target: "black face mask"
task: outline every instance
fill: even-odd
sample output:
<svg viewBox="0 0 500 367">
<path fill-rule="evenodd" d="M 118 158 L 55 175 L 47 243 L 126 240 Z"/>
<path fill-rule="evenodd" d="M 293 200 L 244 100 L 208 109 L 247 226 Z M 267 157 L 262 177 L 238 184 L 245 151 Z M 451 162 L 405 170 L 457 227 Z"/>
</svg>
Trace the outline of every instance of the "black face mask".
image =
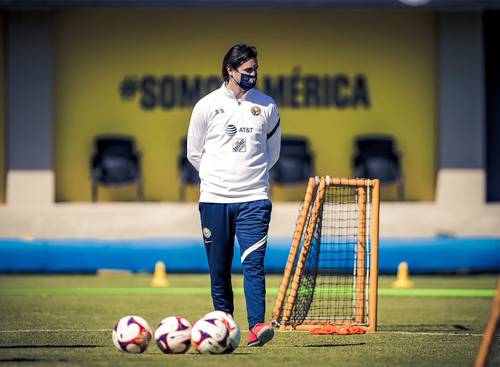
<svg viewBox="0 0 500 367">
<path fill-rule="evenodd" d="M 245 91 L 245 92 L 255 87 L 257 80 L 257 75 L 253 76 L 251 75 L 238 72 L 241 75 L 239 84 L 234 78 L 233 78 L 238 85 L 239 85 L 241 89 Z"/>
</svg>

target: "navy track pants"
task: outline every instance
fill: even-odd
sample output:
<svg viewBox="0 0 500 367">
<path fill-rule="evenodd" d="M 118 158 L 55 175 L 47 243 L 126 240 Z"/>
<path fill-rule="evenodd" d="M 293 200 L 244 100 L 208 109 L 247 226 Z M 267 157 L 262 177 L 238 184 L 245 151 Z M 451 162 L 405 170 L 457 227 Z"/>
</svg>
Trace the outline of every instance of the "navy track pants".
<svg viewBox="0 0 500 367">
<path fill-rule="evenodd" d="M 240 247 L 240 254 L 244 278 L 244 289 L 247 308 L 248 322 L 250 330 L 255 324 L 264 322 L 265 314 L 265 281 L 264 260 L 267 242 L 267 237 L 272 207 L 271 201 L 266 199 L 248 202 L 223 204 L 199 202 L 203 238 L 208 259 L 211 281 L 211 292 L 214 309 L 224 311 L 233 314 L 234 310 L 233 293 L 231 279 L 231 267 L 234 251 L 234 239 L 236 234 Z"/>
</svg>

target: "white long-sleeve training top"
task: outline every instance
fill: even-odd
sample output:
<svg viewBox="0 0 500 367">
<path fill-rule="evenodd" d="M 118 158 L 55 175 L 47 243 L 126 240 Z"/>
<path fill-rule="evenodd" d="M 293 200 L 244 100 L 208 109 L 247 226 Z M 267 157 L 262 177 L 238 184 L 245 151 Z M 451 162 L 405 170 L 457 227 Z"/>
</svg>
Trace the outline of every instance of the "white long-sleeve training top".
<svg viewBox="0 0 500 367">
<path fill-rule="evenodd" d="M 220 88 L 210 93 L 198 101 L 193 110 L 189 126 L 187 142 L 187 158 L 199 172 L 201 182 L 200 189 L 200 202 L 227 203 L 251 201 L 269 198 L 269 170 L 277 161 L 279 157 L 281 139 L 280 118 L 277 106 L 272 98 L 258 90 L 252 89 L 245 93 L 241 99 L 236 99 L 233 93 L 223 84 Z"/>
</svg>

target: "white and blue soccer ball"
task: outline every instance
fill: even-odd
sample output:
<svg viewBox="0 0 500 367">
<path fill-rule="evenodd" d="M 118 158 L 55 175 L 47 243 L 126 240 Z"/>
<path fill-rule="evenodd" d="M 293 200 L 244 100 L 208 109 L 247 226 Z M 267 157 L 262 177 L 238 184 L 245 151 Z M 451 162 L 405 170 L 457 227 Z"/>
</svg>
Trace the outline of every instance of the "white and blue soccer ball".
<svg viewBox="0 0 500 367">
<path fill-rule="evenodd" d="M 195 323 L 191 331 L 191 339 L 193 347 L 199 352 L 205 354 L 224 354 L 229 347 L 229 331 L 224 321 L 216 317 L 204 317 Z"/>
<path fill-rule="evenodd" d="M 120 319 L 113 329 L 112 336 L 113 343 L 117 349 L 123 352 L 134 353 L 141 353 L 146 350 L 152 338 L 152 331 L 147 321 L 141 317 L 133 315 L 129 315 Z"/>
<path fill-rule="evenodd" d="M 240 343 L 241 335 L 239 326 L 230 314 L 222 311 L 212 311 L 204 316 L 204 318 L 216 318 L 222 320 L 225 324 L 229 332 L 228 346 L 224 353 L 230 353 L 234 351 L 238 347 Z"/>
<path fill-rule="evenodd" d="M 157 345 L 162 352 L 168 354 L 178 354 L 187 352 L 191 345 L 191 335 L 192 325 L 188 320 L 180 316 L 171 316 L 163 319 L 156 328 L 154 335 Z"/>
</svg>

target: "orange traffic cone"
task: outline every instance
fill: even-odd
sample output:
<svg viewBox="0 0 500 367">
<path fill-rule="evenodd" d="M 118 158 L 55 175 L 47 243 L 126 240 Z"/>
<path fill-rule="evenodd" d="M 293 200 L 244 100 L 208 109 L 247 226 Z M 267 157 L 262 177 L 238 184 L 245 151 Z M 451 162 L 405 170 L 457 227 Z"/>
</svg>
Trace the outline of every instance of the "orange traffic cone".
<svg viewBox="0 0 500 367">
<path fill-rule="evenodd" d="M 392 287 L 395 288 L 412 288 L 414 284 L 409 278 L 409 272 L 408 263 L 406 262 L 401 262 L 398 267 L 397 276 L 397 278 L 395 282 L 393 282 Z"/>
<path fill-rule="evenodd" d="M 158 261 L 155 266 L 154 275 L 151 284 L 152 287 L 159 287 L 159 288 L 163 287 L 168 287 L 168 283 L 166 269 L 165 265 L 162 261 Z"/>
</svg>

